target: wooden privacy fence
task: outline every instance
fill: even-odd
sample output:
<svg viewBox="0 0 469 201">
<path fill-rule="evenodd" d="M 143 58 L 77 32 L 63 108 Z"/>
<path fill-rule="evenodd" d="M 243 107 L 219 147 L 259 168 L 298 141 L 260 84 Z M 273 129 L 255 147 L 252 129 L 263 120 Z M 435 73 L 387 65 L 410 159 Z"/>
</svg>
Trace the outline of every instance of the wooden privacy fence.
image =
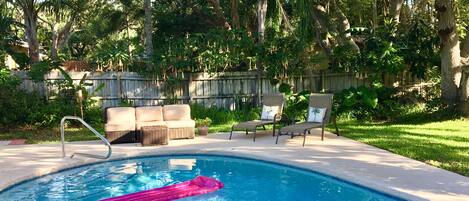
<svg viewBox="0 0 469 201">
<path fill-rule="evenodd" d="M 130 102 L 137 106 L 146 105 L 158 105 L 172 103 L 198 103 L 207 107 L 214 106 L 230 109 L 236 109 L 238 101 L 253 102 L 258 93 L 256 85 L 257 81 L 256 72 L 228 72 L 211 75 L 204 73 L 191 73 L 181 74 L 180 79 L 169 81 L 158 79 L 146 78 L 134 72 L 69 72 L 70 76 L 77 84 L 85 73 L 87 76 L 86 82 L 94 84 L 87 89 L 92 92 L 102 83 L 104 83 L 104 88 L 96 93 L 96 98 L 103 107 L 117 106 L 124 101 Z M 338 73 L 326 72 L 323 77 L 324 89 L 329 92 L 338 92 L 347 88 L 370 84 L 368 79 L 358 79 L 353 73 Z M 26 90 L 31 91 L 37 91 L 42 95 L 48 97 L 57 90 L 53 85 L 45 84 L 59 81 L 64 79 L 60 72 L 52 72 L 44 76 L 45 82 L 34 83 L 25 72 L 16 72 L 23 80 L 21 87 Z M 319 74 L 301 76 L 293 76 L 284 81 L 292 85 L 295 92 L 306 90 L 314 92 L 318 92 L 321 80 Z M 271 94 L 278 93 L 278 88 L 279 84 L 272 85 L 268 79 L 262 76 L 260 91 L 261 94 Z M 415 80 L 410 77 L 403 76 L 394 80 L 407 84 L 415 83 Z"/>
</svg>

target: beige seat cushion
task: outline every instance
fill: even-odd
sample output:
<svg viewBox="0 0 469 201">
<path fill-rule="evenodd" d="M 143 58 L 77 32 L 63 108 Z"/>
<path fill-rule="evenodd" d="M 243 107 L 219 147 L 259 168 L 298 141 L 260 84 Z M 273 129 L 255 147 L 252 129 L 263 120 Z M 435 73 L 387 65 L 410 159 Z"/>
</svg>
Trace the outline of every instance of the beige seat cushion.
<svg viewBox="0 0 469 201">
<path fill-rule="evenodd" d="M 178 128 L 191 127 L 195 127 L 195 121 L 193 120 L 182 120 L 180 121 L 166 121 L 166 124 L 168 128 Z"/>
<path fill-rule="evenodd" d="M 185 104 L 178 104 L 176 105 L 167 105 L 163 106 L 163 113 L 164 121 L 172 121 L 185 120 L 189 120 L 191 119 L 190 114 L 190 109 L 189 105 Z"/>
<path fill-rule="evenodd" d="M 135 123 L 121 123 L 117 124 L 105 124 L 105 132 L 125 131 L 135 131 Z"/>
<path fill-rule="evenodd" d="M 162 121 L 149 121 L 147 122 L 136 122 L 136 126 L 137 130 L 141 130 L 143 128 L 141 127 L 148 126 L 166 126 L 166 122 Z"/>
<path fill-rule="evenodd" d="M 106 111 L 107 122 L 105 125 L 105 132 L 122 131 L 134 131 L 135 129 L 135 108 L 131 107 L 116 107 L 114 108 L 108 108 Z"/>
<path fill-rule="evenodd" d="M 122 123 L 135 124 L 135 108 L 131 107 L 117 107 L 113 108 L 109 108 L 106 110 L 107 114 L 106 113 L 107 119 L 107 124 L 120 124 Z"/>
<path fill-rule="evenodd" d="M 139 122 L 148 122 L 159 121 L 163 121 L 163 114 L 162 107 L 160 106 L 146 106 L 142 107 L 137 107 L 135 112 L 136 114 L 136 121 Z"/>
</svg>

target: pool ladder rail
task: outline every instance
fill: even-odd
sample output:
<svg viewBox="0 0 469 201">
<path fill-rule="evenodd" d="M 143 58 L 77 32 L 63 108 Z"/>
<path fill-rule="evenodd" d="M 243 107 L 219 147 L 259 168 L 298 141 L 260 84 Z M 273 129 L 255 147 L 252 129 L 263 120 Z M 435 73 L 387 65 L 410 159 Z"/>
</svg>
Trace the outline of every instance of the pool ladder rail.
<svg viewBox="0 0 469 201">
<path fill-rule="evenodd" d="M 67 120 L 76 120 L 80 122 L 87 128 L 91 131 L 98 137 L 99 137 L 104 144 L 108 147 L 108 151 L 107 155 L 103 156 L 104 155 L 97 155 L 93 154 L 81 153 L 76 152 L 71 155 L 70 158 L 72 158 L 76 155 L 78 155 L 91 158 L 102 159 L 106 159 L 110 158 L 112 154 L 112 150 L 110 142 L 102 135 L 87 123 L 81 118 L 80 117 L 72 116 L 66 116 L 62 118 L 60 125 L 61 138 L 62 148 L 62 157 L 66 157 L 65 145 L 65 141 L 64 137 L 65 133 L 64 128 L 66 119 Z"/>
</svg>

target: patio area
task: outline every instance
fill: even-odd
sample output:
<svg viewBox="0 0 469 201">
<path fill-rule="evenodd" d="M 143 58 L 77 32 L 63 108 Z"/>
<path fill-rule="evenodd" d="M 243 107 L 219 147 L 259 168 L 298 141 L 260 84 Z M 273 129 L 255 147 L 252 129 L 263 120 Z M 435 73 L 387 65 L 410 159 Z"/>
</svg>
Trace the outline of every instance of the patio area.
<svg viewBox="0 0 469 201">
<path fill-rule="evenodd" d="M 312 135 L 308 136 L 306 146 L 301 146 L 302 138 L 298 137 L 293 139 L 283 136 L 277 146 L 270 132 L 260 132 L 256 142 L 252 142 L 252 136 L 236 133 L 231 141 L 227 141 L 229 133 L 225 133 L 196 138 L 192 140 L 172 140 L 168 146 L 142 147 L 137 144 L 131 144 L 113 145 L 113 155 L 111 160 L 120 158 L 150 155 L 182 153 L 197 153 L 231 155 L 278 162 L 313 170 L 337 177 L 409 200 L 469 200 L 469 178 L 413 160 L 342 137 L 341 138 L 327 132 L 325 141 L 321 141 L 316 130 Z M 6 145 L 0 146 L 0 165 L 3 169 L 0 173 L 0 190 L 20 181 L 66 168 L 95 162 L 99 160 L 78 157 L 73 159 L 67 158 L 61 158 L 61 151 L 60 144 L 42 144 L 40 145 Z M 96 154 L 107 151 L 99 142 L 86 142 L 70 143 L 66 145 L 67 156 L 76 151 Z"/>
</svg>

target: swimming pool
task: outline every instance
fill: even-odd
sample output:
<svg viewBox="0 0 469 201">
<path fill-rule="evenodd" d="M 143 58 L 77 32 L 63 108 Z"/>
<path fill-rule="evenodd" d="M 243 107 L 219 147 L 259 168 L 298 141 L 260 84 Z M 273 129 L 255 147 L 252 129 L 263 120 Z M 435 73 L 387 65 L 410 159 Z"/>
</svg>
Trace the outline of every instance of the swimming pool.
<svg viewBox="0 0 469 201">
<path fill-rule="evenodd" d="M 332 200 L 401 200 L 363 187 L 310 171 L 268 162 L 234 157 L 206 155 L 171 155 L 169 156 L 157 156 L 127 159 L 101 163 L 79 167 L 62 171 L 20 183 L 0 192 L 0 200 L 36 200 L 40 201 L 51 200 L 97 200 L 169 185 L 192 179 L 196 176 L 201 175 L 213 177 L 224 183 L 224 188 L 212 193 L 186 198 L 181 200 L 210 200 L 214 201 L 241 200 Z"/>
</svg>

